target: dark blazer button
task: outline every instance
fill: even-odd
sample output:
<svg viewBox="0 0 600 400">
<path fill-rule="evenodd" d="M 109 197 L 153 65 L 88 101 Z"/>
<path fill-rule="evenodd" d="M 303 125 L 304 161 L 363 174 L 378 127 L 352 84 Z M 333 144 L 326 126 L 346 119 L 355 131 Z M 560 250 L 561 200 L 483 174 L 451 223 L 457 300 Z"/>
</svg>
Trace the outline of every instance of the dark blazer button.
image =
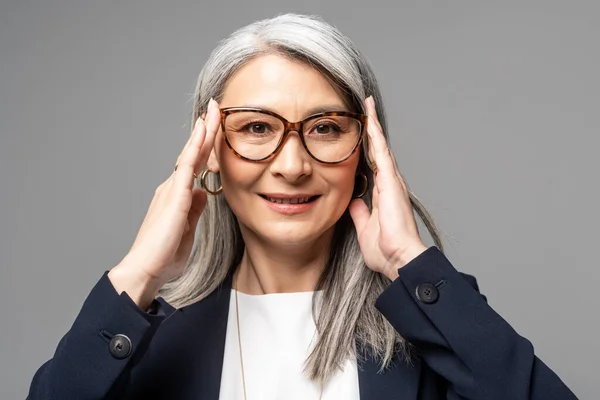
<svg viewBox="0 0 600 400">
<path fill-rule="evenodd" d="M 120 334 L 116 334 L 109 343 L 109 351 L 113 357 L 119 359 L 123 359 L 129 356 L 131 352 L 132 348 L 132 344 L 130 339 L 126 335 Z"/>
<path fill-rule="evenodd" d="M 439 296 L 439 292 L 436 286 L 430 283 L 422 283 L 417 286 L 416 291 L 416 297 L 422 302 L 427 304 L 431 304 L 436 302 Z"/>
</svg>

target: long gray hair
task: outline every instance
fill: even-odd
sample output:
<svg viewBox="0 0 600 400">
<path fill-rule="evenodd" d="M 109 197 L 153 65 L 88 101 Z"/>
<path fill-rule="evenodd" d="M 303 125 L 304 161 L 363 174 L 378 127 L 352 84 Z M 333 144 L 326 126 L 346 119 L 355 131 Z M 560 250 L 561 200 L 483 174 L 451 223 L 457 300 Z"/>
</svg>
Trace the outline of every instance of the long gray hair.
<svg viewBox="0 0 600 400">
<path fill-rule="evenodd" d="M 313 315 L 319 334 L 312 351 L 306 360 L 304 370 L 310 380 L 324 385 L 348 357 L 355 356 L 359 359 L 368 353 L 380 361 L 380 371 L 388 367 L 399 351 L 405 361 L 410 362 L 410 347 L 374 306 L 376 298 L 390 283 L 389 279 L 365 266 L 358 244 L 356 232 L 347 210 L 337 223 L 327 266 L 317 285 L 317 290 L 323 290 L 323 296 L 313 296 Z M 365 112 L 363 100 L 370 95 L 374 97 L 380 122 L 387 137 L 387 126 L 381 94 L 376 79 L 368 62 L 351 41 L 334 27 L 317 17 L 294 14 L 287 14 L 255 22 L 236 31 L 218 45 L 200 72 L 194 96 L 192 124 L 205 112 L 211 97 L 218 101 L 222 98 L 226 82 L 240 67 L 259 55 L 278 54 L 310 65 L 318 70 L 344 95 L 349 106 L 354 112 Z M 236 217 L 222 195 L 210 196 L 197 228 L 197 239 L 185 272 L 181 277 L 165 285 L 159 294 L 175 307 L 182 307 L 201 300 L 216 289 L 239 264 L 244 250 L 244 244 Z M 438 231 L 428 211 L 409 190 L 411 204 L 428 230 L 436 246 L 443 251 Z M 372 195 L 373 175 L 365 159 L 367 144 L 365 140 L 358 169 L 367 175 L 369 184 L 364 198 L 370 208 Z M 208 174 L 207 185 L 213 189 L 221 184 L 216 174 Z"/>
</svg>

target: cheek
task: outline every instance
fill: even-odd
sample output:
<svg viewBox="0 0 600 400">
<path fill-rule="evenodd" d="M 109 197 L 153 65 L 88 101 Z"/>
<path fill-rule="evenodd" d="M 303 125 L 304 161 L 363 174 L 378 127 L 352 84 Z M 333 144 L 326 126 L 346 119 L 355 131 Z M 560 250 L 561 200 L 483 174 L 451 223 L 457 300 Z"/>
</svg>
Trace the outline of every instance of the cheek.
<svg viewBox="0 0 600 400">
<path fill-rule="evenodd" d="M 218 161 L 221 181 L 223 188 L 223 194 L 231 207 L 235 211 L 240 210 L 244 203 L 252 193 L 252 187 L 260 178 L 264 170 L 264 166 L 258 163 L 251 163 L 238 158 L 227 146 L 222 140 L 215 148 Z"/>
<path fill-rule="evenodd" d="M 355 185 L 357 170 L 359 164 L 360 158 L 360 153 L 355 153 L 350 159 L 343 163 L 339 167 L 341 168 L 337 171 L 336 181 L 340 191 L 349 197 L 351 197 L 353 193 Z"/>
<path fill-rule="evenodd" d="M 319 168 L 319 172 L 326 182 L 328 189 L 328 201 L 330 209 L 335 209 L 339 211 L 335 213 L 341 215 L 351 200 L 354 192 L 356 171 L 358 164 L 358 157 L 353 157 L 344 163 L 332 166 L 324 166 Z"/>
<path fill-rule="evenodd" d="M 350 201 L 354 191 L 355 181 L 355 168 L 346 168 L 340 171 L 333 176 L 329 177 L 328 182 L 331 190 L 332 200 L 338 202 L 340 208 L 345 208 Z"/>
<path fill-rule="evenodd" d="M 230 193 L 234 196 L 240 195 L 240 192 L 249 190 L 255 182 L 259 179 L 261 172 L 254 166 L 244 161 L 239 159 L 233 155 L 228 155 L 221 159 L 220 164 L 221 183 L 222 181 L 224 193 Z"/>
<path fill-rule="evenodd" d="M 215 151 L 224 191 L 233 191 L 242 184 L 243 187 L 244 179 L 243 168 L 240 168 L 240 163 L 243 163 L 243 160 L 239 159 L 228 147 L 223 138 L 223 137 L 220 131 L 215 141 Z"/>
</svg>

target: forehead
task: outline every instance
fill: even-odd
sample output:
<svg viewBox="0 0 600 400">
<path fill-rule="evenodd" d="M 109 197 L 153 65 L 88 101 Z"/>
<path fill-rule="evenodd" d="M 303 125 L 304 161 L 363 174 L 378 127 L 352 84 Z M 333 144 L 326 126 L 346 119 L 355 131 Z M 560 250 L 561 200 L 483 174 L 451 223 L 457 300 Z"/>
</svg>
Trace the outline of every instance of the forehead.
<svg viewBox="0 0 600 400">
<path fill-rule="evenodd" d="M 260 107 L 276 112 L 287 118 L 294 120 L 301 118 L 310 110 L 324 106 L 331 107 L 337 107 L 341 110 L 347 109 L 346 102 L 326 77 L 310 65 L 278 55 L 270 54 L 257 57 L 251 60 L 232 75 L 226 84 L 220 104 L 221 108 L 230 107 Z"/>
</svg>

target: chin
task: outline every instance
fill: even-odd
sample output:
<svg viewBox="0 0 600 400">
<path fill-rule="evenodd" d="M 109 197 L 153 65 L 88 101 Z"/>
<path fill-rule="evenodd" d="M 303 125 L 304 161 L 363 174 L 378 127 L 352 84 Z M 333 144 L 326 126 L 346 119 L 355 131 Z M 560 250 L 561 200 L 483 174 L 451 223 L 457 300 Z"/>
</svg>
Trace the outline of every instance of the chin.
<svg viewBox="0 0 600 400">
<path fill-rule="evenodd" d="M 270 243 L 276 246 L 287 247 L 307 244 L 311 244 L 315 241 L 323 237 L 330 229 L 325 225 L 318 224 L 314 219 L 306 221 L 258 221 L 253 225 L 251 229 L 256 236 L 262 241 Z M 323 222 L 323 219 L 318 222 Z"/>
<path fill-rule="evenodd" d="M 328 206 L 323 202 L 317 202 L 312 209 L 290 215 L 279 213 L 269 208 L 265 208 L 265 201 L 261 199 L 256 208 L 247 206 L 238 214 L 238 221 L 243 231 L 253 236 L 261 242 L 280 247 L 288 247 L 311 244 L 330 235 L 338 219 L 331 218 L 338 213 L 343 214 L 343 210 L 338 210 Z"/>
<path fill-rule="evenodd" d="M 316 228 L 313 223 L 310 227 L 305 224 L 273 224 L 276 225 L 291 225 L 289 226 L 272 226 L 272 229 L 268 229 L 269 224 L 262 225 L 267 227 L 268 231 L 261 229 L 258 233 L 264 240 L 283 247 L 306 244 L 313 242 L 321 237 L 324 232 Z"/>
</svg>

